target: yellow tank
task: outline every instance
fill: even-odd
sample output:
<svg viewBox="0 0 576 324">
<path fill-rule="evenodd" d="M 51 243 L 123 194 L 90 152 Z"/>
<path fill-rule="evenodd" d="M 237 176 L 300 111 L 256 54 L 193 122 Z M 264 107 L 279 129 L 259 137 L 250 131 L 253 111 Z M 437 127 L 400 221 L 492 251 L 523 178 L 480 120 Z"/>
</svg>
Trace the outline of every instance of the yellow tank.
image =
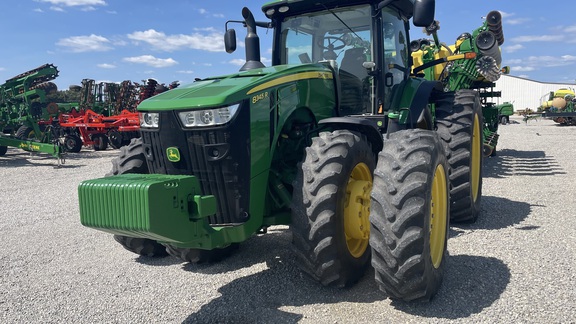
<svg viewBox="0 0 576 324">
<path fill-rule="evenodd" d="M 567 100 L 575 97 L 575 92 L 571 89 L 563 88 L 556 91 L 552 93 L 551 91 L 550 100 L 544 101 L 542 103 L 542 108 L 549 108 L 554 107 L 558 109 L 564 109 L 567 104 Z"/>
<path fill-rule="evenodd" d="M 435 53 L 434 59 L 438 59 L 448 57 L 453 53 L 455 49 L 454 45 L 449 46 L 449 47 L 443 44 L 440 50 Z M 423 56 L 424 52 L 421 50 L 417 50 L 419 51 L 412 52 L 413 64 L 412 69 L 420 66 L 424 64 L 423 60 Z M 438 80 L 447 63 L 438 64 L 433 67 L 434 71 L 434 79 Z"/>
</svg>

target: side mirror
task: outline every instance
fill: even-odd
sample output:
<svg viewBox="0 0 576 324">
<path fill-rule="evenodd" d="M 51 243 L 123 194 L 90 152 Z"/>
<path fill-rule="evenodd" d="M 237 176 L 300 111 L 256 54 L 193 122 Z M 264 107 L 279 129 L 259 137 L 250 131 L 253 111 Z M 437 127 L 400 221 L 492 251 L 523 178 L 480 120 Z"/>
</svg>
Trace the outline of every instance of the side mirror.
<svg viewBox="0 0 576 324">
<path fill-rule="evenodd" d="M 227 29 L 224 38 L 225 45 L 225 49 L 227 53 L 233 53 L 236 49 L 237 46 L 236 41 L 236 33 L 234 29 Z"/>
<path fill-rule="evenodd" d="M 435 10 L 435 0 L 415 0 L 414 5 L 413 24 L 418 27 L 426 27 L 430 25 L 434 22 Z"/>
</svg>

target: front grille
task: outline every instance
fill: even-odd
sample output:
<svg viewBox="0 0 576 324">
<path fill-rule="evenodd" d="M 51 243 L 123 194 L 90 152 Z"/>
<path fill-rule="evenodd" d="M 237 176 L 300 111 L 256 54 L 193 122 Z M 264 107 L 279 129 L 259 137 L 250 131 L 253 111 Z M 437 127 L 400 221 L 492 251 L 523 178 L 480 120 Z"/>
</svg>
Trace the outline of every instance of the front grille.
<svg viewBox="0 0 576 324">
<path fill-rule="evenodd" d="M 214 195 L 218 203 L 217 214 L 209 218 L 209 224 L 214 225 L 229 225 L 245 222 L 249 216 L 250 143 L 249 110 L 240 108 L 238 115 L 231 123 L 225 126 L 190 130 L 182 128 L 174 112 L 162 112 L 160 116 L 160 131 L 141 129 L 148 162 L 150 173 L 195 175 L 199 180 L 203 195 Z M 170 147 L 176 147 L 180 150 L 181 158 L 179 162 L 169 162 L 166 157 L 166 150 Z"/>
</svg>

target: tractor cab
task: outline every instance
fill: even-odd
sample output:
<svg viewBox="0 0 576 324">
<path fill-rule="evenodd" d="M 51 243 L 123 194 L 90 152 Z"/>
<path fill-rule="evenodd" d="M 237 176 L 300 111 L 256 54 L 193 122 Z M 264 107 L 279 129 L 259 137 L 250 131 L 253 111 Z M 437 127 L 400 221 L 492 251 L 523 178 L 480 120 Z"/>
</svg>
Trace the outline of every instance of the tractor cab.
<svg viewBox="0 0 576 324">
<path fill-rule="evenodd" d="M 411 62 L 408 31 L 409 27 L 408 19 L 412 16 L 414 9 L 413 1 L 361 1 L 347 2 L 345 7 L 341 1 L 325 1 L 320 4 L 303 1 L 277 1 L 263 6 L 263 10 L 272 21 L 275 28 L 272 65 L 318 63 L 326 65 L 333 69 L 338 91 L 339 115 L 371 115 L 388 110 L 395 87 L 409 77 Z"/>
</svg>

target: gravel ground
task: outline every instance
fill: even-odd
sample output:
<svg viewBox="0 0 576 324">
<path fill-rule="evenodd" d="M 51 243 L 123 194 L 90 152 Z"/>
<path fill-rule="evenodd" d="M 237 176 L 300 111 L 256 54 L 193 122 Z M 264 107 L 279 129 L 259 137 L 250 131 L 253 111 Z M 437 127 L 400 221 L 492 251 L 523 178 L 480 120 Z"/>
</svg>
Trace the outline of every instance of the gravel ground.
<svg viewBox="0 0 576 324">
<path fill-rule="evenodd" d="M 170 257 L 159 259 L 140 257 L 125 250 L 108 234 L 80 226 L 76 189 L 80 181 L 103 176 L 111 167 L 110 161 L 118 152 L 111 150 L 96 152 L 87 149 L 77 154 L 70 154 L 64 166 L 56 170 L 56 159 L 12 149 L 0 160 L 0 317 L 0 323 L 340 323 L 456 323 L 467 322 L 524 323 L 576 323 L 576 272 L 574 232 L 576 228 L 576 149 L 570 143 L 576 142 L 576 127 L 561 127 L 548 120 L 532 120 L 527 124 L 515 116 L 511 124 L 500 127 L 500 140 L 497 156 L 485 159 L 483 185 L 482 213 L 476 224 L 451 227 L 448 265 L 442 289 L 430 303 L 418 304 L 393 302 L 376 289 L 372 270 L 354 287 L 342 290 L 322 287 L 301 274 L 289 249 L 291 236 L 287 227 L 274 227 L 265 235 L 257 236 L 241 245 L 241 249 L 226 261 L 212 265 L 190 265 Z"/>
</svg>

